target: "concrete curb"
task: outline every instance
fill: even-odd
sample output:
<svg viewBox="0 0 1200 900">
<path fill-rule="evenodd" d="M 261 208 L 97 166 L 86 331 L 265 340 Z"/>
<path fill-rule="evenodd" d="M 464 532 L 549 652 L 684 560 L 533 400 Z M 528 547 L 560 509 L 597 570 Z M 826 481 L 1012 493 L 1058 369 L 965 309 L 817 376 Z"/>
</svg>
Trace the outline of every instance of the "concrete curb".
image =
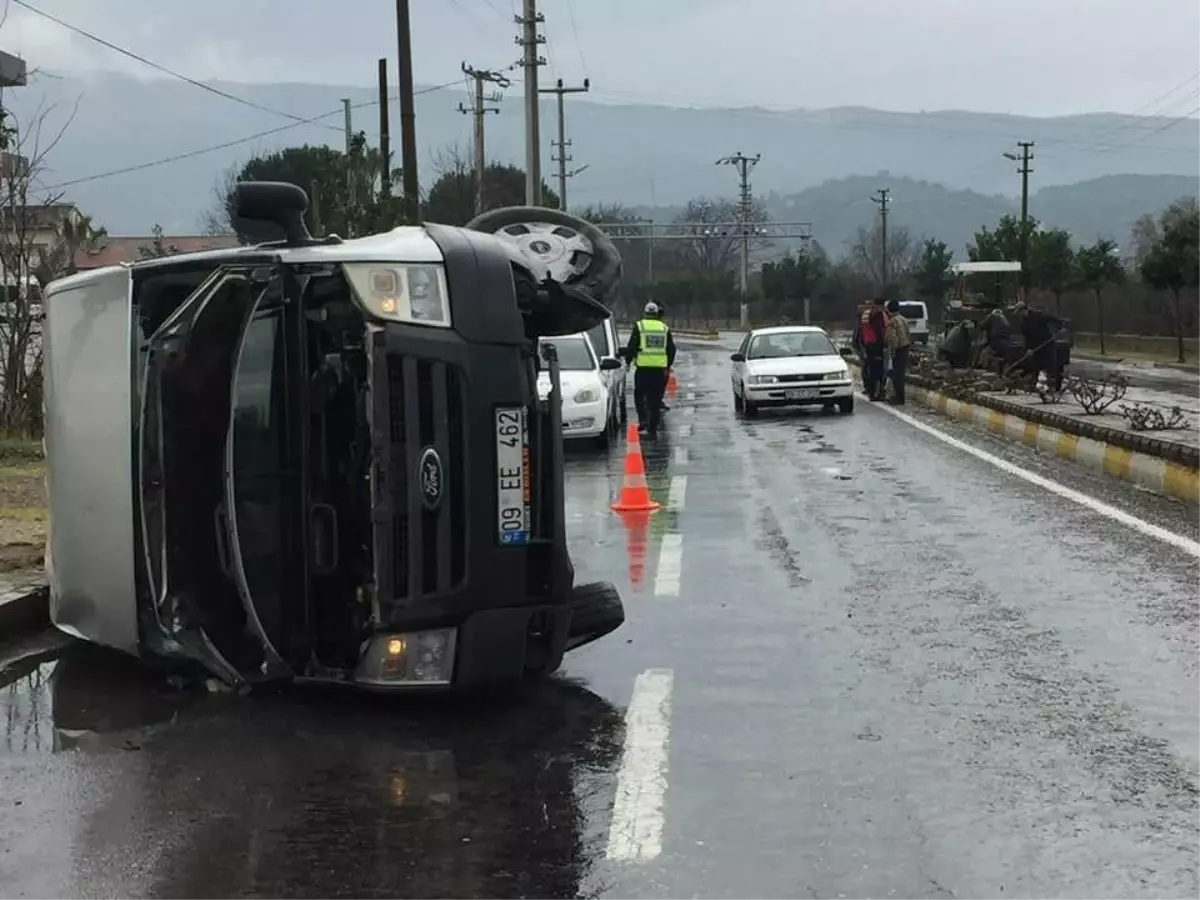
<svg viewBox="0 0 1200 900">
<path fill-rule="evenodd" d="M 1046 410 L 1025 408 L 990 397 L 979 397 L 969 403 L 909 382 L 908 395 L 919 404 L 951 418 L 978 425 L 995 434 L 1104 474 L 1135 484 L 1148 490 L 1192 504 L 1200 504 L 1200 468 L 1184 459 L 1195 454 L 1180 453 L 1178 445 L 1074 420 Z M 1135 442 L 1143 446 L 1136 449 L 1127 445 Z"/>
<path fill-rule="evenodd" d="M 0 642 L 49 627 L 48 590 L 45 577 L 39 574 L 18 582 L 0 594 Z"/>
<path fill-rule="evenodd" d="M 720 334 L 716 332 L 697 332 L 673 330 L 673 334 L 681 338 L 686 338 L 690 340 L 716 341 L 720 339 Z"/>
</svg>

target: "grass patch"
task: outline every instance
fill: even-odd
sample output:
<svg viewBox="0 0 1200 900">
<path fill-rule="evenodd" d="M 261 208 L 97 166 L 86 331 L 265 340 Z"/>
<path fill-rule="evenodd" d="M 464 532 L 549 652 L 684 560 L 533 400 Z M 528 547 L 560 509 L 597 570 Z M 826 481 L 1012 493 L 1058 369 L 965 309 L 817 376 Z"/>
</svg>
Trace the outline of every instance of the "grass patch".
<svg viewBox="0 0 1200 900">
<path fill-rule="evenodd" d="M 9 466 L 15 466 L 35 464 L 43 462 L 44 457 L 41 439 L 33 439 L 8 437 L 0 439 L 0 465 Z"/>
</svg>

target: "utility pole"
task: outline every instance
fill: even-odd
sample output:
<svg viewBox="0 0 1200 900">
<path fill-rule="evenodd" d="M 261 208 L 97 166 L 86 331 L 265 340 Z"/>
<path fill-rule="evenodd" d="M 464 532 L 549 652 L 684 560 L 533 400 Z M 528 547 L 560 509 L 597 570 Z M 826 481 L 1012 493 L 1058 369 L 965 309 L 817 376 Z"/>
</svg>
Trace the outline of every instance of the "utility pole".
<svg viewBox="0 0 1200 900">
<path fill-rule="evenodd" d="M 1024 292 L 1028 293 L 1030 281 L 1028 258 L 1029 231 L 1028 222 L 1028 196 L 1029 174 L 1033 171 L 1030 164 L 1034 157 L 1031 151 L 1036 142 L 1030 141 L 1018 141 L 1019 155 L 1007 150 L 1003 155 L 1007 158 L 1019 163 L 1017 170 L 1022 179 L 1020 234 L 1020 245 L 1021 281 Z"/>
<path fill-rule="evenodd" d="M 719 165 L 733 165 L 738 169 L 740 180 L 740 197 L 738 221 L 741 233 L 740 300 L 740 326 L 747 329 L 749 323 L 748 289 L 749 273 L 749 223 L 753 200 L 749 178 L 750 171 L 761 161 L 761 153 L 751 157 L 744 156 L 740 151 L 734 155 L 721 158 L 715 162 Z"/>
<path fill-rule="evenodd" d="M 538 68 L 546 64 L 545 58 L 538 55 L 538 47 L 547 39 L 538 33 L 538 26 L 544 22 L 544 16 L 536 11 L 536 0 L 523 0 L 523 15 L 515 19 L 516 23 L 522 26 L 522 35 L 514 39 L 523 49 L 522 66 L 524 70 L 526 149 L 526 206 L 541 206 L 540 134 L 539 108 Z"/>
<path fill-rule="evenodd" d="M 418 224 L 420 220 L 420 195 L 415 130 L 414 90 L 412 68 L 412 45 L 410 29 L 409 0 L 396 0 L 396 19 L 398 47 L 401 141 L 401 158 L 404 198 L 404 214 L 408 224 Z"/>
<path fill-rule="evenodd" d="M 558 164 L 558 173 L 560 201 L 560 209 L 567 211 L 566 186 L 568 175 L 566 163 L 572 159 L 567 150 L 571 142 L 565 139 L 565 128 L 564 95 L 570 93 L 580 93 L 587 92 L 590 88 L 590 80 L 585 78 L 582 87 L 565 87 L 562 79 L 558 79 L 554 88 L 540 89 L 541 93 L 557 94 L 558 133 L 558 141 L 551 144 L 558 147 L 558 156 L 554 159 Z"/>
<path fill-rule="evenodd" d="M 511 82 L 504 74 L 492 71 L 475 69 L 464 62 L 461 70 L 474 81 L 474 99 L 471 107 L 466 107 L 460 103 L 458 109 L 461 113 L 474 115 L 474 154 L 475 190 L 474 211 L 477 216 L 485 209 L 484 178 L 486 167 L 484 121 L 487 113 L 499 113 L 499 108 L 485 104 L 499 102 L 502 98 L 498 91 L 484 97 L 484 83 L 492 83 L 506 89 Z"/>
<path fill-rule="evenodd" d="M 888 210 L 890 199 L 890 189 L 884 188 L 879 190 L 871 199 L 880 206 L 881 228 L 881 280 L 882 286 L 886 286 L 888 282 Z"/>
<path fill-rule="evenodd" d="M 345 213 L 346 217 L 344 225 L 347 237 L 353 237 L 353 211 L 355 204 L 355 187 L 351 155 L 353 144 L 352 117 L 352 107 L 350 98 L 343 98 L 345 151 L 346 173 L 346 192 Z"/>
<path fill-rule="evenodd" d="M 378 79 L 381 169 L 381 182 L 380 193 L 385 202 L 392 197 L 390 139 L 387 95 L 388 87 L 387 64 L 386 58 L 380 58 L 378 62 Z M 390 223 L 379 223 L 385 225 Z"/>
</svg>

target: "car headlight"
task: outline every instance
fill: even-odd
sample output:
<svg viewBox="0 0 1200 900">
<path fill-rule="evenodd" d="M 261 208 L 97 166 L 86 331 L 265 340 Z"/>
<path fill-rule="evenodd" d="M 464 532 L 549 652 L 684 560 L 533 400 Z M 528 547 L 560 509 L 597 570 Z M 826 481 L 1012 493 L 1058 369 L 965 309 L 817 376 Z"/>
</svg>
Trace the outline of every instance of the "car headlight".
<svg viewBox="0 0 1200 900">
<path fill-rule="evenodd" d="M 371 315 L 384 320 L 447 328 L 452 326 L 444 268 L 439 265 L 417 264 L 349 263 L 342 266 L 345 276 L 358 300 Z"/>
<path fill-rule="evenodd" d="M 752 375 L 749 379 L 749 384 L 774 384 L 778 382 L 778 377 L 771 375 Z"/>
<path fill-rule="evenodd" d="M 849 377 L 849 373 L 848 369 L 844 368 L 838 371 L 828 373 L 823 376 L 824 380 L 829 381 L 847 380 Z"/>
<path fill-rule="evenodd" d="M 581 404 L 594 402 L 599 399 L 599 392 L 591 388 L 584 388 L 577 392 L 573 398 L 575 403 Z"/>
</svg>

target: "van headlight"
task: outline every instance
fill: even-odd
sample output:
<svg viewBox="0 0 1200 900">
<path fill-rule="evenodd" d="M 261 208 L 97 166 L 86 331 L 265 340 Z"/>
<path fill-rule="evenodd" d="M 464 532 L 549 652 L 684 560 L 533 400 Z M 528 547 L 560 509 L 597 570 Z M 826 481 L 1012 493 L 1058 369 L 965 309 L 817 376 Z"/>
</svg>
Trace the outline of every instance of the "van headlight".
<svg viewBox="0 0 1200 900">
<path fill-rule="evenodd" d="M 599 392 L 592 388 L 583 388 L 575 394 L 573 399 L 575 403 L 582 404 L 594 402 L 599 399 Z"/>
<path fill-rule="evenodd" d="M 828 373 L 823 376 L 824 380 L 829 381 L 847 380 L 849 377 L 849 372 L 847 368 L 843 368 L 842 370 Z"/>
<path fill-rule="evenodd" d="M 453 627 L 413 632 L 377 635 L 369 643 L 359 663 L 354 676 L 355 682 L 380 686 L 395 685 L 448 685 L 452 683 L 456 645 L 456 631 Z"/>
<path fill-rule="evenodd" d="M 773 375 L 753 375 L 749 377 L 749 384 L 761 385 L 772 384 L 778 383 L 778 377 Z"/>
<path fill-rule="evenodd" d="M 448 328 L 452 324 L 444 269 L 441 265 L 421 264 L 348 263 L 343 265 L 345 276 L 358 300 L 367 312 L 379 319 L 414 324 Z"/>
</svg>

